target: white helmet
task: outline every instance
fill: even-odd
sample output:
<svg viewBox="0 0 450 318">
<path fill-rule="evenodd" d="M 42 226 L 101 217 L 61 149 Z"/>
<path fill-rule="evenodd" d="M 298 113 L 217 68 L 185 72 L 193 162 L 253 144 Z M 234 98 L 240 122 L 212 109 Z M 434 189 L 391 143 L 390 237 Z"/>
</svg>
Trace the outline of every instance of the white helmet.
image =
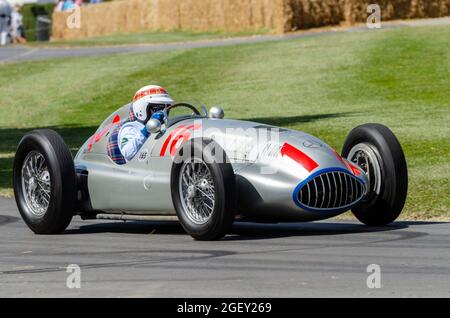
<svg viewBox="0 0 450 318">
<path fill-rule="evenodd" d="M 153 85 L 145 86 L 138 90 L 134 96 L 132 106 L 133 111 L 138 121 L 145 123 L 149 120 L 153 113 L 162 110 L 167 107 L 173 104 L 174 102 L 165 89 L 159 86 Z"/>
</svg>

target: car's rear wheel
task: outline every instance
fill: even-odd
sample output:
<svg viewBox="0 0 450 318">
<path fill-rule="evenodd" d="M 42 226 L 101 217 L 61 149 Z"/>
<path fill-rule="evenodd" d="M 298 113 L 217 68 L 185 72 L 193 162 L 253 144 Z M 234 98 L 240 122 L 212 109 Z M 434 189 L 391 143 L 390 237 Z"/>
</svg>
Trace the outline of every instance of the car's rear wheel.
<svg viewBox="0 0 450 318">
<path fill-rule="evenodd" d="M 69 224 L 74 214 L 76 195 L 76 179 L 74 165 L 71 153 L 61 136 L 52 130 L 43 129 L 33 131 L 25 135 L 20 142 L 15 155 L 13 171 L 13 185 L 16 202 L 21 216 L 30 229 L 37 234 L 55 234 L 64 231 Z"/>
<path fill-rule="evenodd" d="M 346 140 L 343 147 L 342 156 L 362 168 L 366 174 L 368 180 L 367 187 L 368 192 L 364 200 L 352 209 L 353 214 L 363 223 L 367 225 L 379 226 L 388 224 L 397 219 L 403 209 L 407 194 L 408 182 L 407 166 L 404 154 L 401 145 L 390 129 L 385 126 L 378 124 L 366 124 L 357 127 L 351 131 Z"/>
<path fill-rule="evenodd" d="M 174 161 L 171 179 L 173 204 L 181 224 L 187 233 L 197 240 L 214 240 L 222 238 L 229 230 L 233 222 L 235 214 L 235 177 L 231 164 L 227 162 L 225 153 L 217 144 L 210 140 L 197 140 L 189 141 L 181 147 Z"/>
</svg>

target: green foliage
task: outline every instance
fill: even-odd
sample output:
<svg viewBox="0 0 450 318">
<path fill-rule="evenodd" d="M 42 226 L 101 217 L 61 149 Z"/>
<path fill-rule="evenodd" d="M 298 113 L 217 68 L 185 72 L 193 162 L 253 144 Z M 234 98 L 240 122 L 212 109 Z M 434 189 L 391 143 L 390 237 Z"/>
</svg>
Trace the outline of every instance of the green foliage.
<svg viewBox="0 0 450 318">
<path fill-rule="evenodd" d="M 21 13 L 23 16 L 24 25 L 26 36 L 28 41 L 36 41 L 36 19 L 38 15 L 47 15 L 51 19 L 52 14 L 54 6 L 54 4 L 51 3 L 47 4 L 24 4 L 21 9 Z"/>
</svg>

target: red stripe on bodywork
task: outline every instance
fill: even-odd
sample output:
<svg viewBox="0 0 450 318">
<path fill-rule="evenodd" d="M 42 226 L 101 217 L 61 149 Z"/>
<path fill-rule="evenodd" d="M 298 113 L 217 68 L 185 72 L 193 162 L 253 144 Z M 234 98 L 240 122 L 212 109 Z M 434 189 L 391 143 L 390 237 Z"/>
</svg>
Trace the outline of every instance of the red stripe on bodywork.
<svg viewBox="0 0 450 318">
<path fill-rule="evenodd" d="M 176 146 L 179 140 L 182 139 L 182 140 L 181 144 L 188 140 L 192 134 L 188 131 L 190 130 L 194 130 L 194 131 L 200 128 L 201 128 L 201 124 L 194 124 L 186 127 L 184 126 L 180 126 L 173 131 L 167 138 L 164 142 L 160 152 L 160 156 L 164 156 L 166 152 L 168 147 L 169 147 L 170 154 L 173 156 L 176 154 Z M 170 143 L 170 148 L 169 146 Z"/>
<path fill-rule="evenodd" d="M 94 135 L 90 137 L 88 145 L 88 152 L 90 152 L 92 148 L 93 144 Z"/>
<path fill-rule="evenodd" d="M 357 166 L 350 162 L 349 161 L 349 165 L 352 171 L 355 176 L 359 176 L 361 175 L 361 171 L 359 170 Z"/>
<path fill-rule="evenodd" d="M 175 130 L 170 133 L 166 140 L 165 140 L 160 152 L 160 156 L 164 156 L 166 152 L 168 146 L 170 142 L 173 138 L 176 135 L 181 131 L 185 130 L 186 129 L 185 126 L 180 126 L 175 129 Z"/>
<path fill-rule="evenodd" d="M 94 139 L 94 143 L 96 143 L 110 130 L 111 126 L 112 125 L 109 125 L 105 127 L 102 131 L 97 134 L 95 134 Z"/>
<path fill-rule="evenodd" d="M 90 139 L 88 146 L 88 153 L 92 148 L 93 144 L 98 142 L 111 128 L 111 127 L 116 125 L 120 123 L 121 119 L 119 115 L 116 115 L 113 119 L 112 123 L 106 126 L 102 131 L 98 133 L 93 135 Z"/>
<path fill-rule="evenodd" d="M 337 159 L 343 164 L 347 167 L 348 170 L 352 172 L 355 176 L 359 176 L 361 175 L 361 171 L 359 170 L 357 166 L 352 163 L 348 161 L 343 159 L 335 150 L 334 152 L 335 154 Z"/>
<path fill-rule="evenodd" d="M 190 130 L 185 129 L 182 133 L 179 133 L 173 140 L 170 146 L 170 153 L 173 157 L 174 156 L 176 155 L 177 147 L 176 147 L 179 141 L 180 140 L 181 140 L 180 145 L 187 141 L 190 138 L 191 134 L 189 131 Z"/>
<path fill-rule="evenodd" d="M 113 119 L 112 124 L 116 124 L 120 122 L 121 120 L 120 116 L 118 115 L 116 115 Z"/>
<path fill-rule="evenodd" d="M 319 166 L 314 160 L 300 150 L 293 146 L 287 143 L 286 143 L 282 146 L 281 151 L 281 155 L 284 156 L 286 155 L 292 159 L 297 162 L 310 172 Z"/>
<path fill-rule="evenodd" d="M 348 170 L 352 171 L 351 167 L 348 163 L 348 162 L 343 159 L 339 154 L 338 152 L 334 150 L 335 155 L 338 160 L 344 165 L 346 166 Z"/>
</svg>

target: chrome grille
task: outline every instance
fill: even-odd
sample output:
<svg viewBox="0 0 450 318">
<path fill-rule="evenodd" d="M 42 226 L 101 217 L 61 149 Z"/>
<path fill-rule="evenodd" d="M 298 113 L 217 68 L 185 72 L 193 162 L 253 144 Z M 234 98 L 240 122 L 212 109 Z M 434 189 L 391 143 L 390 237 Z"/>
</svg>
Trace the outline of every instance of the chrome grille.
<svg viewBox="0 0 450 318">
<path fill-rule="evenodd" d="M 347 208 L 358 202 L 363 196 L 365 191 L 363 183 L 358 179 L 349 173 L 341 171 L 332 171 L 320 174 L 305 183 L 300 189 L 297 194 L 299 203 L 303 206 L 308 208 L 315 209 L 330 210 Z"/>
</svg>

